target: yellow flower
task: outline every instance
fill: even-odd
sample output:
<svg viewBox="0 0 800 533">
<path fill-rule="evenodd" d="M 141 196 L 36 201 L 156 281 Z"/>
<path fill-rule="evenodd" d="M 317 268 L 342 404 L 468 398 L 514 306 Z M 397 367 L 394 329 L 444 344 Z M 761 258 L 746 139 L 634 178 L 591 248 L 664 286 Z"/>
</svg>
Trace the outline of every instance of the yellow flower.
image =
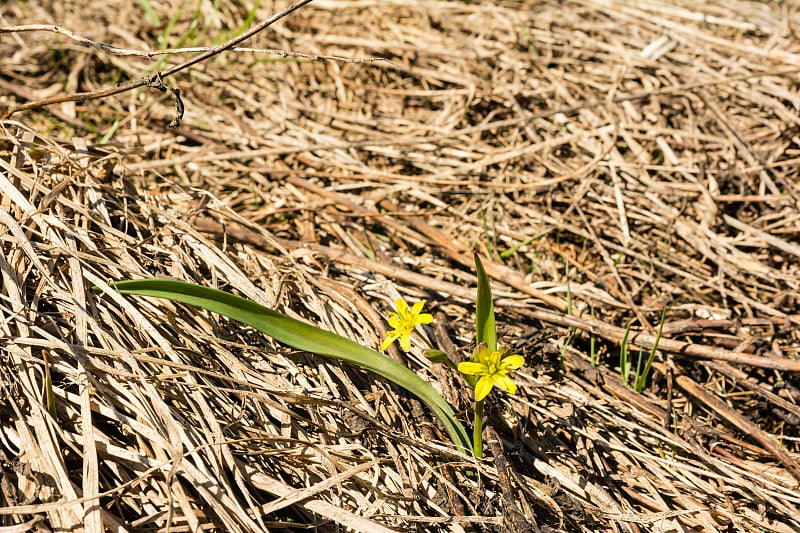
<svg viewBox="0 0 800 533">
<path fill-rule="evenodd" d="M 511 371 L 516 370 L 524 364 L 524 357 L 517 355 L 508 355 L 510 350 L 504 349 L 492 352 L 485 344 L 481 344 L 473 354 L 471 361 L 463 362 L 458 365 L 458 370 L 464 374 L 481 376 L 475 387 L 475 401 L 481 401 L 488 395 L 494 385 L 511 394 L 516 393 L 517 385 L 506 375 Z"/>
<path fill-rule="evenodd" d="M 409 351 L 411 344 L 410 337 L 416 326 L 422 324 L 430 324 L 433 320 L 432 315 L 425 313 L 420 313 L 426 301 L 417 302 L 410 310 L 403 297 L 396 300 L 396 306 L 397 312 L 390 312 L 388 320 L 389 325 L 395 330 L 387 332 L 387 337 L 380 347 L 382 351 L 386 350 L 394 341 L 399 339 L 400 347 L 405 351 Z"/>
</svg>

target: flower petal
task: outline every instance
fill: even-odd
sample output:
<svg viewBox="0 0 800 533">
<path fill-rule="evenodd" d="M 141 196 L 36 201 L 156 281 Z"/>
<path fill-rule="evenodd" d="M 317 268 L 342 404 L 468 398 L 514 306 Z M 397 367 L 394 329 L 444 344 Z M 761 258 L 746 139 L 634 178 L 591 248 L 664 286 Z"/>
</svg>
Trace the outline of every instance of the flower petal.
<svg viewBox="0 0 800 533">
<path fill-rule="evenodd" d="M 512 355 L 504 358 L 500 363 L 500 367 L 504 370 L 510 371 L 515 370 L 519 368 L 524 365 L 524 357 L 517 355 Z"/>
<path fill-rule="evenodd" d="M 485 366 L 489 367 L 488 366 L 492 353 L 484 343 L 480 344 L 473 353 L 472 360 L 479 362 Z"/>
<path fill-rule="evenodd" d="M 381 351 L 385 351 L 393 342 L 399 338 L 399 333 L 396 331 L 387 332 L 387 338 L 383 342 L 380 347 Z"/>
<path fill-rule="evenodd" d="M 459 363 L 457 367 L 460 373 L 471 375 L 483 375 L 488 374 L 488 369 L 486 366 L 476 362 L 463 362 Z"/>
<path fill-rule="evenodd" d="M 419 315 L 421 312 L 423 307 L 426 302 L 427 301 L 423 300 L 414 304 L 410 312 L 414 315 Z"/>
<path fill-rule="evenodd" d="M 408 306 L 406 302 L 403 298 L 398 298 L 395 303 L 398 315 L 401 316 L 405 317 L 408 313 Z"/>
<path fill-rule="evenodd" d="M 410 335 L 412 330 L 408 330 L 399 335 L 399 343 L 401 348 L 406 352 L 410 351 L 411 345 Z"/>
<path fill-rule="evenodd" d="M 480 379 L 476 385 L 475 390 L 475 397 L 476 401 L 481 401 L 488 395 L 491 390 L 493 386 L 493 381 L 491 377 L 486 375 Z"/>
<path fill-rule="evenodd" d="M 425 313 L 417 315 L 414 319 L 414 323 L 417 324 L 430 324 L 433 320 L 433 316 L 430 314 Z"/>
<path fill-rule="evenodd" d="M 517 386 L 513 380 L 502 374 L 496 374 L 492 377 L 494 383 L 498 385 L 499 388 L 510 394 L 514 394 L 517 390 Z"/>
</svg>

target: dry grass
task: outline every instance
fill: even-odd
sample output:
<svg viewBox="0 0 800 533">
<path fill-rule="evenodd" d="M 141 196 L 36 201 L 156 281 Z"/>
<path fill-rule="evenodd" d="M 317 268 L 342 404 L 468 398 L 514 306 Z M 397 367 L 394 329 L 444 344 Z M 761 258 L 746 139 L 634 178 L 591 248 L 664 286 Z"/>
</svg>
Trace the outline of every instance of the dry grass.
<svg viewBox="0 0 800 533">
<path fill-rule="evenodd" d="M 147 87 L 101 100 L 69 102 L 12 115 L 0 133 L 0 440 L 0 524 L 23 532 L 33 528 L 140 531 L 387 530 L 455 531 L 790 532 L 800 529 L 798 298 L 800 287 L 800 118 L 800 17 L 792 3 L 654 1 L 498 2 L 334 0 L 315 2 L 249 41 L 246 46 L 390 61 L 344 63 L 231 51 L 164 81 L 182 91 L 187 111 L 179 131 L 166 128 L 175 113 L 172 97 Z M 520 392 L 489 404 L 488 458 L 477 466 L 456 452 L 416 400 L 361 371 L 290 351 L 226 319 L 167 302 L 92 292 L 90 286 L 127 278 L 172 277 L 230 290 L 375 347 L 393 298 L 427 299 L 437 316 L 436 343 L 464 356 L 472 338 L 473 250 L 481 252 L 494 285 L 502 340 L 529 361 L 517 375 Z M 207 46 L 244 24 L 249 10 L 235 2 L 152 2 L 159 27 L 139 2 L 41 2 L 4 2 L 0 26 L 53 22 L 98 42 L 144 51 L 161 46 Z M 59 34 L 0 33 L 0 111 L 40 98 L 104 88 L 151 73 L 155 62 L 85 48 Z M 649 351 L 664 305 L 668 307 L 655 372 L 643 394 L 632 393 L 619 379 L 619 344 L 629 323 L 634 341 Z M 425 363 L 421 343 L 409 355 L 391 354 L 430 379 L 468 422 L 470 392 L 446 373 Z M 46 367 L 53 377 L 58 417 L 48 415 L 43 391 Z M 286 3 L 263 2 L 254 19 L 261 20 Z"/>
</svg>

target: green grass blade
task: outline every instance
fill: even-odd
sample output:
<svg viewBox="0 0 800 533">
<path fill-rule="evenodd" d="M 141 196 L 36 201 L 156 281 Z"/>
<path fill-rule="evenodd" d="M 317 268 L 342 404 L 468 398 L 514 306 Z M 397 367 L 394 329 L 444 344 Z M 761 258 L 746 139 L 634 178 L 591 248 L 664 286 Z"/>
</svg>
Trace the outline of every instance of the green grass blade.
<svg viewBox="0 0 800 533">
<path fill-rule="evenodd" d="M 451 408 L 432 386 L 409 369 L 389 358 L 340 335 L 324 330 L 232 294 L 199 285 L 171 280 L 145 279 L 118 282 L 113 285 L 120 293 L 163 298 L 200 307 L 246 324 L 279 341 L 296 349 L 347 362 L 373 372 L 404 388 L 424 402 L 442 422 L 452 441 L 466 450 L 472 451 L 472 445 L 465 429 L 456 418 Z"/>
<path fill-rule="evenodd" d="M 629 357 L 629 347 L 628 340 L 631 328 L 631 324 L 628 324 L 625 331 L 623 338 L 620 345 L 620 376 L 623 383 L 627 387 L 630 373 L 631 363 Z"/>
<path fill-rule="evenodd" d="M 637 378 L 635 384 L 635 390 L 640 393 L 645 389 L 647 378 L 655 358 L 660 340 L 661 340 L 667 307 L 666 303 L 662 310 L 662 311 L 655 341 L 650 352 L 643 371 Z"/>
<path fill-rule="evenodd" d="M 148 16 L 150 20 L 151 25 L 155 27 L 159 27 L 161 25 L 161 21 L 149 1 L 150 0 L 138 0 L 138 2 L 144 10 Z"/>
<path fill-rule="evenodd" d="M 535 241 L 540 239 L 552 231 L 552 229 L 548 229 L 541 231 L 506 250 L 500 253 L 499 255 L 501 259 L 506 259 L 514 254 L 519 251 L 519 249 Z"/>
<path fill-rule="evenodd" d="M 497 351 L 496 328 L 492 297 L 489 281 L 479 256 L 476 253 L 474 256 L 478 281 L 478 288 L 476 304 L 476 339 L 478 344 L 485 343 L 492 352 Z"/>
</svg>

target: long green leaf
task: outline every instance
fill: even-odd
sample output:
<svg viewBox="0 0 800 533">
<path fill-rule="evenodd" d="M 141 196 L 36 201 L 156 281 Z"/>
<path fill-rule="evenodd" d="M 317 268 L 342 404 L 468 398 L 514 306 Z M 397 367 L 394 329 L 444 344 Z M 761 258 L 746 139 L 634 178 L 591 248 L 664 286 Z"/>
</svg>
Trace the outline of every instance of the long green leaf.
<svg viewBox="0 0 800 533">
<path fill-rule="evenodd" d="M 246 299 L 218 290 L 194 284 L 170 280 L 152 279 L 120 281 L 112 285 L 121 293 L 163 298 L 197 306 L 244 323 L 279 341 L 296 349 L 351 363 L 375 373 L 404 388 L 424 402 L 442 422 L 452 441 L 457 445 L 471 452 L 472 448 L 470 440 L 464 428 L 456 418 L 451 408 L 432 386 L 409 369 L 381 354 L 344 337 L 290 317 Z"/>
<path fill-rule="evenodd" d="M 495 318 L 491 290 L 488 278 L 478 255 L 476 253 L 474 256 L 478 281 L 478 288 L 476 304 L 476 339 L 478 344 L 482 343 L 486 343 L 487 347 L 493 352 L 497 350 Z"/>
</svg>

